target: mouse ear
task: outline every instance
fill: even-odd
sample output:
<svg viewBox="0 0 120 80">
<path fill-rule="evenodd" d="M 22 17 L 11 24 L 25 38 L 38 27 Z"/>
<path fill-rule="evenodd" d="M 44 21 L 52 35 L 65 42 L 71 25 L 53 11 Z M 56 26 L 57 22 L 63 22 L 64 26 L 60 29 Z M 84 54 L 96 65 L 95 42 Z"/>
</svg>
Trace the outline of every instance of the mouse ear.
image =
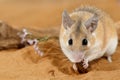
<svg viewBox="0 0 120 80">
<path fill-rule="evenodd" d="M 86 29 L 90 31 L 91 32 L 92 32 L 97 28 L 98 22 L 98 15 L 96 13 L 95 15 L 86 21 L 85 24 Z"/>
<path fill-rule="evenodd" d="M 74 22 L 70 17 L 66 10 L 64 10 L 62 14 L 62 23 L 65 29 L 70 28 Z"/>
</svg>

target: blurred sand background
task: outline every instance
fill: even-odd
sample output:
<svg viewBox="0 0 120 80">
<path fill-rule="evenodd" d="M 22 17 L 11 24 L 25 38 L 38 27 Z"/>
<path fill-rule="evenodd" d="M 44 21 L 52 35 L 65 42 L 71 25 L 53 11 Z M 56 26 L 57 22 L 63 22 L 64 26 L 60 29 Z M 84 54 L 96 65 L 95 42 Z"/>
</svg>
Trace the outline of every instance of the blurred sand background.
<svg viewBox="0 0 120 80">
<path fill-rule="evenodd" d="M 70 12 L 71 12 L 76 8 L 80 7 L 82 5 L 90 5 L 95 6 L 102 9 L 103 10 L 110 14 L 112 18 L 116 21 L 120 20 L 120 1 L 118 0 L 74 0 L 76 1 L 72 0 L 18 0 L 0 0 L 0 19 L 6 21 L 11 24 L 17 26 L 22 27 L 20 26 L 25 26 L 40 27 L 44 28 L 45 27 L 59 26 L 61 23 L 61 15 L 62 11 L 66 9 L 67 10 Z"/>
<path fill-rule="evenodd" d="M 85 74 L 73 75 L 75 74 L 69 75 L 68 75 L 60 71 L 57 66 L 52 65 L 51 61 L 49 59 L 45 58 L 40 59 L 36 64 L 36 58 L 39 58 L 37 57 L 33 57 L 36 55 L 32 47 L 31 46 L 26 48 L 18 50 L 13 50 L 1 51 L 0 54 L 0 80 L 119 80 L 120 78 L 120 57 L 119 59 L 120 53 L 120 47 L 118 47 L 118 48 L 115 55 L 113 55 L 113 63 L 108 63 L 108 61 L 107 60 L 103 58 L 93 64 L 92 67 L 91 71 Z M 0 0 L 0 20 L 2 20 L 13 26 L 15 28 L 20 29 L 24 27 L 26 28 L 38 30 L 44 29 L 45 30 L 51 30 L 56 27 L 57 36 L 58 34 L 61 23 L 61 15 L 63 10 L 65 9 L 69 12 L 71 12 L 76 8 L 77 8 L 82 5 L 88 5 L 95 6 L 103 10 L 109 14 L 113 19 L 117 23 L 120 19 L 120 0 L 18 0 Z M 65 64 L 67 63 L 62 63 Z"/>
</svg>

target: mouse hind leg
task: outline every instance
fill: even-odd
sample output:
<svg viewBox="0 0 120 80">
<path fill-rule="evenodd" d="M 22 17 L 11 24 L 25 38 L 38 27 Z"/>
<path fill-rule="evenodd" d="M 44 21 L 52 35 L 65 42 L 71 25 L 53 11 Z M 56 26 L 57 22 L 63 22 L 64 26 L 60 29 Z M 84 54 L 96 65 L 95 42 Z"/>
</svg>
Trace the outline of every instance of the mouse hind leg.
<svg viewBox="0 0 120 80">
<path fill-rule="evenodd" d="M 109 43 L 108 44 L 108 45 L 105 55 L 106 56 L 108 61 L 111 62 L 112 62 L 111 55 L 115 53 L 117 47 L 118 41 L 118 39 L 116 38 L 112 39 L 111 39 Z"/>
<path fill-rule="evenodd" d="M 110 54 L 108 57 L 107 55 L 107 60 L 110 62 L 112 62 L 112 59 Z"/>
</svg>

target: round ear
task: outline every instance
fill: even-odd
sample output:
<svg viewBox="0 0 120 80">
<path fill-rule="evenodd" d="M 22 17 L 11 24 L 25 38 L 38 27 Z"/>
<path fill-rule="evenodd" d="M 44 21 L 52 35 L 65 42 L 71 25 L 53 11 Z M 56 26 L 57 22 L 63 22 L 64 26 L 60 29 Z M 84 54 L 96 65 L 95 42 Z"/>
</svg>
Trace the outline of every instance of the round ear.
<svg viewBox="0 0 120 80">
<path fill-rule="evenodd" d="M 70 17 L 66 10 L 64 10 L 62 14 L 62 23 L 65 29 L 70 28 L 74 22 Z"/>
<path fill-rule="evenodd" d="M 94 16 L 89 19 L 85 22 L 85 26 L 88 31 L 92 32 L 97 28 L 98 22 L 98 15 L 96 13 Z"/>
</svg>

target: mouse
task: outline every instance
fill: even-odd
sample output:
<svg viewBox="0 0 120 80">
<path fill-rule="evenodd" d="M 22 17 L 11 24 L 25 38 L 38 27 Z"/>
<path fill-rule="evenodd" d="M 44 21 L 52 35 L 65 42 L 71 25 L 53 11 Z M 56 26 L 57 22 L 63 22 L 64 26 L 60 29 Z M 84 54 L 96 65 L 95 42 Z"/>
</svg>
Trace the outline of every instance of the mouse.
<svg viewBox="0 0 120 80">
<path fill-rule="evenodd" d="M 82 62 L 82 65 L 84 69 L 87 69 L 89 66 L 89 62 L 94 61 L 92 60 L 98 59 L 104 56 L 105 56 L 108 61 L 111 62 L 112 62 L 112 58 L 111 56 L 115 53 L 118 43 L 118 36 L 117 34 L 115 22 L 113 20 L 109 15 L 102 10 L 95 7 L 87 6 L 82 6 L 72 11 L 74 12 L 68 13 L 65 9 L 62 13 L 62 21 L 60 31 L 59 39 L 60 45 L 64 55 L 73 63 L 73 68 L 74 70 L 78 70 L 76 66 L 78 63 Z"/>
</svg>

